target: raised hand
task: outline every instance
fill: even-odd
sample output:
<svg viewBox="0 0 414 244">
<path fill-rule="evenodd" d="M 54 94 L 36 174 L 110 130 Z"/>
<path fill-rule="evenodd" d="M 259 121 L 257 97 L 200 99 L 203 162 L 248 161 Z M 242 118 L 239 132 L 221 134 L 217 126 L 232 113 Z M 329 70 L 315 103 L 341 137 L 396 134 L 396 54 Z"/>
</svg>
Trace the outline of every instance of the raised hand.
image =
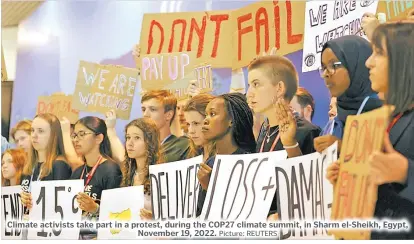
<svg viewBox="0 0 414 244">
<path fill-rule="evenodd" d="M 65 117 L 63 117 L 60 121 L 60 122 L 62 133 L 63 134 L 69 133 L 70 135 L 71 125 L 71 124 L 69 120 Z"/>
<path fill-rule="evenodd" d="M 279 123 L 279 128 L 280 138 L 283 145 L 288 147 L 293 146 L 297 143 L 296 138 L 295 139 L 297 127 L 296 121 L 293 115 L 293 111 L 291 110 L 290 106 L 283 98 L 279 98 L 274 106 L 276 115 L 277 115 Z"/>
<path fill-rule="evenodd" d="M 116 124 L 116 114 L 115 110 L 111 110 L 109 111 L 105 114 L 106 118 L 105 121 L 107 128 L 107 129 L 111 129 L 115 128 Z"/>
<path fill-rule="evenodd" d="M 207 190 L 208 189 L 209 181 L 212 169 L 206 164 L 202 163 L 201 165 L 200 163 L 200 167 L 197 173 L 197 176 L 199 180 L 201 187 L 205 190 Z"/>
<path fill-rule="evenodd" d="M 201 89 L 197 86 L 197 80 L 191 80 L 189 83 L 189 85 L 187 89 L 187 93 L 188 93 L 190 97 L 193 97 L 200 94 L 201 93 Z"/>
</svg>

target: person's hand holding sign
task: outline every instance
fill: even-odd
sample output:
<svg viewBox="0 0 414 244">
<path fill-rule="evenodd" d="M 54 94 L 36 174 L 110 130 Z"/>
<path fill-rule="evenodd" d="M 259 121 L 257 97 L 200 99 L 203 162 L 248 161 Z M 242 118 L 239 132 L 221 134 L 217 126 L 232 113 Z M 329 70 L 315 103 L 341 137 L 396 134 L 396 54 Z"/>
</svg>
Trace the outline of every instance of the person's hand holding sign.
<svg viewBox="0 0 414 244">
<path fill-rule="evenodd" d="M 341 143 L 342 141 L 336 137 L 332 135 L 323 135 L 325 136 L 320 136 L 314 139 L 314 147 L 317 152 L 321 153 L 326 149 L 337 141 L 338 141 L 338 151 L 341 147 Z"/>
<path fill-rule="evenodd" d="M 81 192 L 82 193 L 79 193 L 77 197 L 77 201 L 79 205 L 80 209 L 81 209 L 86 212 L 93 213 L 93 214 L 98 212 L 99 208 L 99 204 L 96 203 L 90 196 L 85 193 Z"/>
<path fill-rule="evenodd" d="M 71 128 L 71 124 L 69 120 L 65 117 L 63 117 L 60 121 L 61 128 L 62 132 L 62 134 L 69 134 L 70 136 Z"/>
<path fill-rule="evenodd" d="M 361 24 L 362 28 L 366 35 L 369 40 L 373 39 L 372 38 L 372 35 L 375 29 L 380 23 L 378 19 L 376 18 L 375 14 L 371 13 L 365 13 L 362 18 Z"/>
<path fill-rule="evenodd" d="M 387 134 L 384 138 L 384 152 L 373 152 L 370 157 L 371 170 L 371 174 L 375 184 L 380 185 L 388 183 L 396 183 L 405 184 L 407 179 L 409 162 L 408 163 L 408 159 L 394 149 Z"/>
<path fill-rule="evenodd" d="M 152 220 L 153 217 L 152 212 L 146 209 L 141 209 L 140 212 L 140 216 L 142 220 Z"/>
<path fill-rule="evenodd" d="M 108 111 L 105 115 L 106 117 L 105 122 L 108 130 L 109 129 L 114 129 L 116 125 L 116 114 L 115 110 L 112 110 Z"/>
<path fill-rule="evenodd" d="M 23 205 L 29 209 L 31 209 L 33 205 L 31 193 L 27 192 L 23 192 L 19 195 L 21 196 L 21 201 Z"/>
<path fill-rule="evenodd" d="M 199 180 L 201 187 L 205 190 L 209 189 L 208 188 L 209 181 L 212 170 L 207 164 L 202 163 L 201 165 L 200 163 L 200 167 L 197 173 L 197 176 Z"/>
<path fill-rule="evenodd" d="M 187 89 L 187 92 L 190 98 L 194 97 L 195 96 L 200 94 L 201 93 L 201 89 L 197 86 L 197 80 L 191 80 L 189 83 L 189 85 Z"/>
<path fill-rule="evenodd" d="M 337 181 L 339 173 L 340 165 L 339 166 L 339 161 L 336 161 L 329 165 L 327 169 L 326 177 L 332 185 L 335 185 Z"/>
</svg>

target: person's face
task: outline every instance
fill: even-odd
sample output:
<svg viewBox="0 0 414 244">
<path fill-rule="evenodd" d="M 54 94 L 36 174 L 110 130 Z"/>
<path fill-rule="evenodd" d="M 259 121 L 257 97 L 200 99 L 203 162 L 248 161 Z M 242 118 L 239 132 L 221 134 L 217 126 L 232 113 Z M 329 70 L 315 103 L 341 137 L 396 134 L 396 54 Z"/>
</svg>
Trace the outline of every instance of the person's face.
<svg viewBox="0 0 414 244">
<path fill-rule="evenodd" d="M 146 118 L 151 118 L 156 124 L 158 129 L 160 129 L 164 127 L 165 126 L 170 126 L 170 122 L 172 118 L 173 112 L 171 111 L 165 112 L 163 103 L 162 102 L 154 98 L 146 101 L 142 102 L 142 108 L 143 116 Z"/>
<path fill-rule="evenodd" d="M 139 158 L 146 157 L 146 146 L 144 134 L 142 130 L 135 126 L 131 126 L 127 128 L 126 137 L 126 150 L 129 158 Z"/>
<path fill-rule="evenodd" d="M 14 166 L 12 156 L 8 153 L 7 153 L 3 155 L 3 158 L 1 163 L 2 177 L 9 180 L 16 176 L 16 169 Z"/>
<path fill-rule="evenodd" d="M 336 97 L 332 97 L 330 103 L 328 115 L 329 115 L 329 120 L 330 120 L 334 119 L 337 115 L 337 99 Z"/>
<path fill-rule="evenodd" d="M 350 79 L 349 74 L 346 68 L 342 65 L 335 65 L 334 63 L 340 62 L 334 53 L 330 48 L 326 48 L 322 54 L 322 68 L 326 68 L 322 75 L 321 75 L 324 80 L 326 85 L 330 92 L 332 96 L 338 97 L 344 93 L 348 89 L 350 85 Z"/>
<path fill-rule="evenodd" d="M 51 134 L 51 128 L 48 122 L 45 120 L 39 117 L 38 117 L 33 120 L 32 125 L 31 139 L 32 143 L 34 149 L 38 151 L 43 151 L 47 149 L 49 142 Z"/>
<path fill-rule="evenodd" d="M 249 71 L 248 75 L 249 85 L 247 93 L 247 97 L 248 103 L 251 109 L 256 113 L 264 113 L 272 108 L 273 103 L 277 100 L 278 97 L 283 96 L 283 89 L 284 87 L 283 82 L 279 82 L 274 86 L 268 76 L 262 68 L 258 68 Z"/>
<path fill-rule="evenodd" d="M 95 148 L 99 148 L 99 146 L 103 139 L 103 135 L 95 135 L 95 133 L 82 124 L 79 123 L 75 125 L 74 131 L 71 137 L 77 154 L 80 155 L 85 155 L 89 153 Z"/>
<path fill-rule="evenodd" d="M 184 115 L 184 108 L 188 100 L 186 98 L 185 100 L 179 101 L 177 105 L 177 115 L 179 119 L 181 129 L 185 131 L 186 132 L 188 131 L 188 127 L 185 116 Z"/>
<path fill-rule="evenodd" d="M 201 115 L 199 112 L 195 111 L 189 111 L 184 113 L 185 118 L 187 122 L 188 128 L 188 135 L 193 141 L 196 146 L 202 146 L 207 142 L 204 140 L 204 136 L 202 130 L 203 122 L 205 118 L 205 116 Z"/>
<path fill-rule="evenodd" d="M 28 153 L 31 147 L 31 140 L 30 136 L 26 131 L 22 130 L 17 130 L 15 133 L 14 137 L 14 141 L 15 141 L 17 147 L 20 148 L 24 149 Z"/>
<path fill-rule="evenodd" d="M 366 67 L 370 70 L 370 74 L 371 86 L 373 90 L 377 92 L 386 94 L 388 91 L 388 71 L 389 73 L 388 66 L 388 59 L 385 42 L 384 40 L 383 44 L 383 48 L 378 48 L 374 46 L 373 48 L 373 52 L 366 62 Z"/>
<path fill-rule="evenodd" d="M 219 139 L 225 136 L 230 130 L 232 122 L 229 118 L 225 107 L 225 103 L 224 99 L 220 98 L 216 98 L 209 103 L 206 109 L 206 117 L 203 123 L 202 130 L 204 137 L 205 141 L 210 141 Z"/>
</svg>

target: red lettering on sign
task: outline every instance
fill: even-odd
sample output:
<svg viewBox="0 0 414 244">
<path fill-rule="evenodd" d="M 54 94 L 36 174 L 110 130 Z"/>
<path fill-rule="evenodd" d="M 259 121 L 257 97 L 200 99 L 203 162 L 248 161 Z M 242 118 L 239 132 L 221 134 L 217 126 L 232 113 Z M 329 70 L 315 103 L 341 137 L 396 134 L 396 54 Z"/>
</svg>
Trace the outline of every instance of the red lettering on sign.
<svg viewBox="0 0 414 244">
<path fill-rule="evenodd" d="M 242 60 L 241 59 L 242 40 L 241 42 L 242 35 L 243 35 L 253 31 L 253 27 L 251 26 L 250 26 L 243 28 L 241 27 L 243 22 L 245 22 L 252 19 L 252 14 L 250 13 L 245 15 L 244 15 L 237 18 L 238 28 L 238 60 Z"/>
<path fill-rule="evenodd" d="M 261 7 L 256 12 L 255 22 L 256 26 L 256 54 L 259 55 L 260 53 L 260 43 L 261 45 L 260 38 L 260 27 L 263 26 L 264 26 L 265 30 L 264 36 L 265 42 L 265 51 L 267 52 L 269 49 L 269 33 L 268 16 L 267 12 L 265 8 Z M 263 18 L 260 17 L 263 16 Z"/>
<path fill-rule="evenodd" d="M 150 28 L 148 42 L 147 54 L 149 54 L 154 41 L 153 34 L 154 25 L 155 26 L 157 26 L 161 33 L 161 38 L 159 48 L 157 53 L 161 53 L 164 42 L 164 30 L 160 23 L 158 21 L 154 20 L 152 20 L 150 26 Z"/>
<path fill-rule="evenodd" d="M 278 5 L 278 1 L 276 0 L 274 2 L 273 0 L 274 8 L 274 21 L 275 39 L 275 46 L 279 51 L 280 47 L 280 26 L 281 28 L 280 19 L 280 9 Z"/>
<path fill-rule="evenodd" d="M 288 44 L 294 44 L 300 42 L 302 39 L 303 34 L 299 34 L 295 35 L 292 34 L 292 8 L 290 0 L 286 1 L 287 15 L 287 34 L 288 32 L 287 40 Z"/>
<path fill-rule="evenodd" d="M 211 55 L 213 58 L 217 56 L 217 52 L 219 40 L 221 25 L 222 22 L 228 20 L 229 18 L 229 14 L 224 14 L 220 15 L 212 15 L 210 18 L 211 21 L 215 21 L 216 23 L 215 35 L 214 33 L 215 38 Z"/>
<path fill-rule="evenodd" d="M 355 120 L 353 121 L 352 121 L 350 130 L 349 132 L 348 141 L 346 142 L 347 148 L 345 148 L 345 153 L 350 152 L 347 154 L 345 154 L 344 161 L 344 163 L 349 162 L 352 158 L 354 154 L 356 143 L 357 145 L 358 122 L 359 121 Z M 355 140 L 354 142 L 350 142 L 350 141 L 352 133 L 353 131 L 356 135 L 355 136 Z M 352 143 L 353 147 L 352 150 L 348 150 L 348 148 Z"/>
<path fill-rule="evenodd" d="M 201 30 L 194 18 L 191 19 L 191 24 L 190 31 L 187 48 L 187 51 L 191 51 L 192 49 L 193 32 L 195 31 L 197 33 L 199 40 L 197 54 L 197 58 L 201 56 L 203 51 L 204 44 L 204 40 L 206 28 L 206 16 L 204 16 L 202 20 Z"/>
<path fill-rule="evenodd" d="M 185 19 L 177 19 L 173 21 L 172 26 L 172 33 L 170 39 L 169 45 L 168 52 L 172 52 L 173 50 L 175 33 L 175 29 L 176 25 L 180 24 L 182 25 L 181 36 L 179 47 L 179 52 L 182 52 L 183 50 L 185 33 L 187 24 Z"/>
</svg>

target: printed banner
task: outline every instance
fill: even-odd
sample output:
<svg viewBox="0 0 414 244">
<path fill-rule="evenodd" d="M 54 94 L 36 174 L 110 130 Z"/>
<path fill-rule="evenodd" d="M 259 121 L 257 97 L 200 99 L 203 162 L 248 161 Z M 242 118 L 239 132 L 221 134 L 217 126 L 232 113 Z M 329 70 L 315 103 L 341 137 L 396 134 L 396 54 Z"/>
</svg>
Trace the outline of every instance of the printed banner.
<svg viewBox="0 0 414 244">
<path fill-rule="evenodd" d="M 282 221 L 304 221 L 309 220 L 309 222 L 316 220 L 329 221 L 331 214 L 331 208 L 333 197 L 333 185 L 325 178 L 327 167 L 337 160 L 337 142 L 321 153 L 315 153 L 282 161 L 276 162 L 276 186 L 278 190 L 279 201 L 278 205 L 279 219 Z M 326 230 L 321 228 L 313 229 L 304 229 L 281 230 L 280 237 L 282 239 L 333 239 L 333 236 L 329 236 Z"/>
<path fill-rule="evenodd" d="M 265 51 L 268 52 L 276 46 L 278 55 L 285 55 L 302 49 L 303 43 L 303 34 L 305 1 L 269 1 L 263 0 L 231 12 L 233 37 L 228 37 L 233 40 L 232 46 L 234 51 L 232 52 L 233 62 L 231 68 L 236 69 L 247 66 L 256 58 Z"/>
<path fill-rule="evenodd" d="M 345 1 L 341 0 L 329 1 L 318 1 L 314 0 L 306 2 L 305 21 L 305 38 L 303 47 L 302 72 L 306 72 L 316 70 L 321 66 L 321 54 L 323 46 L 327 41 L 346 35 L 354 35 L 366 37 L 363 30 L 362 32 L 361 21 L 362 17 L 365 12 L 376 13 L 378 1 L 359 1 L 355 0 Z"/>
<path fill-rule="evenodd" d="M 73 98 L 73 107 L 82 111 L 97 112 L 103 113 L 103 114 L 112 109 L 116 111 L 117 116 L 121 119 L 128 120 L 130 116 L 131 109 L 138 77 L 138 70 L 135 69 L 112 65 L 101 65 L 84 61 L 80 61 L 75 90 Z"/>
<path fill-rule="evenodd" d="M 24 213 L 24 208 L 22 204 L 20 198 L 21 200 L 20 193 L 22 192 L 22 188 L 19 186 L 11 186 L 7 187 L 1 187 L 1 207 L 2 205 L 1 215 L 2 231 L 1 239 L 6 240 L 4 239 L 11 240 L 22 240 L 22 229 L 14 228 L 13 225 L 9 226 L 8 221 L 21 221 Z"/>
<path fill-rule="evenodd" d="M 157 54 L 143 55 L 141 59 L 141 84 L 143 92 L 150 90 L 166 89 L 169 90 L 179 98 L 185 96 L 190 80 L 195 80 L 194 72 L 196 57 L 196 52 L 190 52 L 188 53 L 184 52 L 182 53 L 169 53 Z"/>
<path fill-rule="evenodd" d="M 31 193 L 33 201 L 33 205 L 29 215 L 29 220 L 32 221 L 40 222 L 44 220 L 45 226 L 38 226 L 38 228 L 29 228 L 28 233 L 28 240 L 37 239 L 46 240 L 57 239 L 68 240 L 66 239 L 78 240 L 80 229 L 76 226 L 72 226 L 70 222 L 81 221 L 82 210 L 79 207 L 76 198 L 77 194 L 84 191 L 84 184 L 83 180 L 63 180 L 61 181 L 35 181 L 31 183 Z M 62 223 L 56 227 L 52 220 L 56 223 Z"/>
<path fill-rule="evenodd" d="M 237 155 L 217 155 L 215 161 L 200 219 L 205 220 L 241 220 L 266 221 L 267 216 L 276 190 L 276 181 L 274 172 L 275 162 L 284 160 L 288 157 L 286 151 L 276 151 L 278 152 Z"/>
<path fill-rule="evenodd" d="M 39 96 L 38 99 L 37 110 L 36 114 L 50 113 L 61 119 L 65 116 L 73 125 L 79 118 L 79 111 L 72 108 L 73 95 L 57 94 L 53 94 L 50 96 Z"/>
<path fill-rule="evenodd" d="M 140 212 L 144 207 L 144 186 L 135 186 L 131 187 L 126 187 L 108 190 L 104 190 L 102 193 L 99 218 L 100 222 L 107 221 L 117 221 L 123 224 L 127 222 L 134 222 L 141 221 Z M 136 230 L 121 228 L 117 228 L 117 226 L 112 226 L 115 228 L 98 228 L 98 239 L 102 240 L 109 239 L 115 240 L 128 239 L 137 239 L 137 234 Z"/>
<path fill-rule="evenodd" d="M 335 186 L 331 220 L 341 220 L 355 218 L 364 219 L 366 218 L 371 219 L 374 213 L 376 201 L 377 186 L 372 183 L 370 175 L 370 168 L 369 157 L 372 152 L 381 150 L 391 109 L 385 105 L 384 107 L 356 116 L 348 116 L 345 128 L 340 157 L 340 168 L 337 182 Z M 370 239 L 370 231 L 335 231 L 334 234 L 336 238 L 353 239 Z"/>
<path fill-rule="evenodd" d="M 173 220 L 189 218 L 195 218 L 196 216 L 198 194 L 200 186 L 197 176 L 199 165 L 203 162 L 202 155 L 191 159 L 169 163 L 149 166 L 149 168 L 151 183 L 151 196 L 153 219 L 156 220 Z"/>
</svg>

